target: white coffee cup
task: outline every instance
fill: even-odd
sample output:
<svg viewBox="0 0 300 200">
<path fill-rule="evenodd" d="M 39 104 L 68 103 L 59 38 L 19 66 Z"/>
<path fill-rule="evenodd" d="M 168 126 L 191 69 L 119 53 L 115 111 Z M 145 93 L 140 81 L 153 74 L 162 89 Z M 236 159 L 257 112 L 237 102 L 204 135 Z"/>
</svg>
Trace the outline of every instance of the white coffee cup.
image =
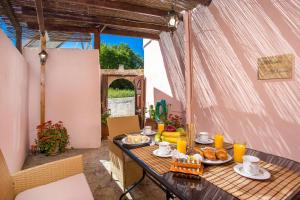
<svg viewBox="0 0 300 200">
<path fill-rule="evenodd" d="M 209 138 L 208 133 L 209 132 L 199 132 L 199 134 L 198 132 L 196 136 L 197 140 L 205 142 L 208 141 Z"/>
<path fill-rule="evenodd" d="M 160 142 L 159 145 L 158 153 L 161 155 L 165 155 L 169 154 L 171 150 L 170 143 L 168 142 L 163 141 L 165 142 Z"/>
<path fill-rule="evenodd" d="M 259 164 L 258 166 L 260 159 L 254 156 L 249 155 L 245 155 L 244 157 L 243 155 L 243 168 L 246 173 L 253 175 L 255 175 L 259 174 Z"/>
<path fill-rule="evenodd" d="M 145 126 L 144 129 L 144 131 L 143 131 L 145 135 L 148 135 L 152 133 L 152 127 L 150 126 Z"/>
</svg>

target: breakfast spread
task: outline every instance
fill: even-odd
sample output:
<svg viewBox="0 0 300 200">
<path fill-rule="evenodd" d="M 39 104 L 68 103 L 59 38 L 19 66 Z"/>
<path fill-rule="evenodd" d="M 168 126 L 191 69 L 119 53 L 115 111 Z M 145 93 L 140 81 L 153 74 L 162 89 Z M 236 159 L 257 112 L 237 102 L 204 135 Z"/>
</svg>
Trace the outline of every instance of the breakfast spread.
<svg viewBox="0 0 300 200">
<path fill-rule="evenodd" d="M 150 138 L 147 136 L 142 135 L 138 134 L 139 135 L 128 135 L 126 138 L 125 143 L 128 144 L 138 144 L 145 143 L 150 141 Z"/>
</svg>

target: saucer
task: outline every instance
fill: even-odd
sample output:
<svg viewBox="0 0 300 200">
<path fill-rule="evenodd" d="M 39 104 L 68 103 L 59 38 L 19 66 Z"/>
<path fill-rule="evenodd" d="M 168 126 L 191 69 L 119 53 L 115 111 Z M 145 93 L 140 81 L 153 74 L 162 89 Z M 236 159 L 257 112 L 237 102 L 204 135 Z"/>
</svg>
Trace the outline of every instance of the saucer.
<svg viewBox="0 0 300 200">
<path fill-rule="evenodd" d="M 170 157 L 172 156 L 171 151 L 167 154 L 161 154 L 159 153 L 159 149 L 157 149 L 153 151 L 153 154 L 156 156 L 165 158 Z"/>
<path fill-rule="evenodd" d="M 239 174 L 243 176 L 251 179 L 260 180 L 266 180 L 270 178 L 271 176 L 271 175 L 267 170 L 263 168 L 259 168 L 259 174 L 255 175 L 250 174 L 246 172 L 245 171 L 243 168 L 243 164 L 238 164 L 234 166 L 234 171 Z"/>
<path fill-rule="evenodd" d="M 203 144 L 213 144 L 213 139 L 209 139 L 205 141 L 202 141 L 197 138 L 195 140 L 196 143 Z"/>
<path fill-rule="evenodd" d="M 144 133 L 144 131 L 143 129 L 141 133 L 142 135 L 151 136 L 156 134 L 156 132 L 152 130 L 151 133 L 147 134 Z"/>
</svg>

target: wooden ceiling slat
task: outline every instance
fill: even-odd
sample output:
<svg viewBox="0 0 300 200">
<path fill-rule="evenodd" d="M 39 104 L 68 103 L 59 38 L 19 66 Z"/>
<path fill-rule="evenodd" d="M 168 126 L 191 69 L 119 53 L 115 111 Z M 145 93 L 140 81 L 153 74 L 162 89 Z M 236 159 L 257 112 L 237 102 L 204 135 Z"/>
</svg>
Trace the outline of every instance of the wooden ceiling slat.
<svg viewBox="0 0 300 200">
<path fill-rule="evenodd" d="M 154 16 L 164 17 L 167 16 L 168 12 L 167 10 L 163 10 L 155 8 L 143 6 L 138 5 L 129 3 L 116 1 L 106 0 L 75 0 L 77 1 L 71 0 L 55 0 L 57 1 L 64 2 L 68 2 L 74 4 L 89 6 L 91 6 L 99 8 L 104 8 L 116 11 L 127 11 L 132 13 L 136 13 L 145 15 Z"/>
</svg>

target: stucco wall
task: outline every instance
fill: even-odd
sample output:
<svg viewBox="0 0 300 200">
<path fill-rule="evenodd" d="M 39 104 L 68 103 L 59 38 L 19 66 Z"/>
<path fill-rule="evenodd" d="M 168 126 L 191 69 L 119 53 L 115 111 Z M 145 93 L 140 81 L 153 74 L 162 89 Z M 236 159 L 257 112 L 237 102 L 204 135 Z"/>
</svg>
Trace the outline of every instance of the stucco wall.
<svg viewBox="0 0 300 200">
<path fill-rule="evenodd" d="M 170 87 L 174 85 L 171 84 L 168 75 L 170 75 L 166 70 L 161 50 L 159 46 L 159 42 L 155 40 L 144 39 L 143 43 L 144 45 L 144 75 L 146 78 L 146 106 L 148 109 L 150 105 L 155 105 L 156 102 L 162 99 L 167 99 L 167 103 L 171 105 L 170 112 L 176 114 L 181 115 L 183 111 L 183 105 L 179 98 L 173 93 L 176 93 L 176 89 Z"/>
<path fill-rule="evenodd" d="M 100 72 L 98 50 L 62 49 L 47 49 L 49 56 L 46 66 L 46 120 L 51 120 L 55 122 L 60 120 L 63 121 L 69 133 L 71 146 L 77 148 L 92 148 L 99 147 L 101 140 L 100 111 Z M 39 82 L 40 72 L 40 67 L 38 55 L 39 50 L 32 48 L 25 48 L 24 55 L 29 65 L 29 126 L 30 142 L 32 143 L 36 137 L 36 127 L 39 123 L 39 116 L 40 86 Z"/>
<path fill-rule="evenodd" d="M 13 173 L 21 169 L 22 166 L 25 159 L 28 147 L 27 122 L 28 119 L 27 114 L 27 102 L 28 80 L 28 67 L 24 58 L 14 46 L 9 38 L 0 30 L 0 148 L 3 153 L 11 173 Z"/>
<path fill-rule="evenodd" d="M 130 116 L 136 115 L 135 114 L 135 97 L 126 97 L 122 98 L 108 98 L 108 109 L 110 109 L 111 115 L 111 117 Z"/>
<path fill-rule="evenodd" d="M 192 12 L 192 36 L 193 92 L 192 105 L 193 119 L 199 131 L 208 131 L 212 133 L 219 131 L 224 132 L 228 141 L 238 140 L 246 142 L 249 147 L 295 160 L 300 161 L 300 147 L 299 143 L 300 131 L 300 68 L 299 64 L 300 44 L 300 20 L 299 12 L 300 6 L 299 1 L 293 0 L 276 1 L 272 0 L 246 0 L 236 1 L 216 0 L 208 7 L 199 7 Z M 184 78 L 182 71 L 184 66 L 183 27 L 179 28 L 172 38 L 168 33 L 161 33 L 160 45 L 169 81 L 171 87 L 178 91 L 175 96 L 183 102 L 182 94 L 185 89 L 182 85 Z M 294 75 L 292 80 L 276 80 L 262 81 L 257 79 L 257 59 L 264 56 L 272 56 L 291 52 L 295 57 Z M 152 52 L 145 51 L 145 58 L 151 58 Z M 158 85 L 160 80 L 155 76 Z"/>
</svg>

